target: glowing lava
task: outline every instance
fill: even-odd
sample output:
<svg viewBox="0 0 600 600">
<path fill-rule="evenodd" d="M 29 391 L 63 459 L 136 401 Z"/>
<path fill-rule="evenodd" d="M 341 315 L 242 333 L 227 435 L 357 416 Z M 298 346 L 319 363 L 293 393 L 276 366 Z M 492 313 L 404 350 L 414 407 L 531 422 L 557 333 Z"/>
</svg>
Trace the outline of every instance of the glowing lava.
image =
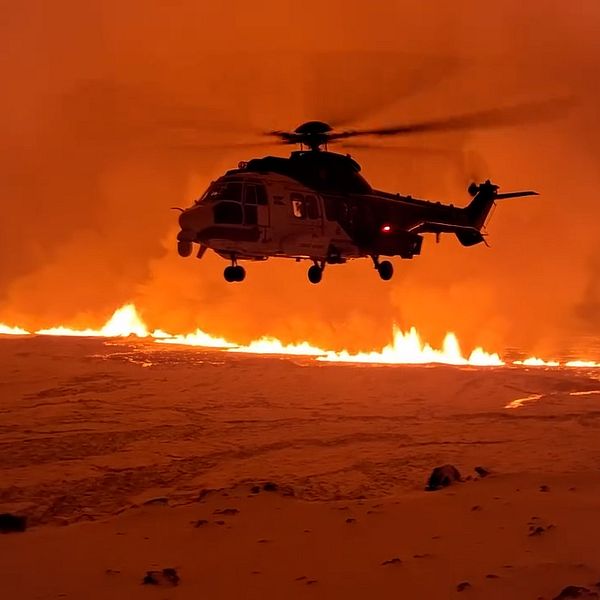
<svg viewBox="0 0 600 600">
<path fill-rule="evenodd" d="M 184 345 L 211 348 L 219 348 L 226 349 L 235 348 L 236 345 L 222 338 L 212 336 L 199 329 L 194 333 L 183 335 L 174 335 L 163 338 L 155 340 L 160 343 Z"/>
<path fill-rule="evenodd" d="M 150 332 L 133 304 L 127 304 L 117 310 L 101 329 L 74 329 L 62 326 L 35 331 L 37 335 L 93 337 L 125 337 L 152 338 L 158 343 L 223 349 L 232 352 L 265 355 L 289 355 L 313 357 L 320 361 L 327 362 L 380 364 L 398 365 L 403 364 L 436 364 L 483 366 L 501 366 L 505 364 L 497 353 L 490 353 L 479 347 L 472 351 L 467 358 L 462 353 L 457 337 L 452 333 L 447 334 L 439 350 L 422 341 L 414 326 L 407 333 L 394 326 L 391 344 L 378 351 L 351 353 L 345 350 L 338 351 L 322 349 L 305 341 L 285 344 L 277 338 L 265 336 L 246 345 L 240 345 L 197 329 L 194 333 L 174 335 L 159 329 Z M 521 361 L 514 361 L 514 365 L 530 367 L 545 367 L 600 368 L 600 362 L 577 360 L 562 363 L 532 357 Z M 0 335 L 31 335 L 24 329 L 0 324 Z"/>
<path fill-rule="evenodd" d="M 133 335 L 142 338 L 148 337 L 150 335 L 144 323 L 138 314 L 135 306 L 130 303 L 116 310 L 110 319 L 100 330 L 88 329 L 81 330 L 73 329 L 62 326 L 46 329 L 42 329 L 34 332 L 39 335 L 60 336 L 93 337 L 127 337 Z M 168 336 L 168 334 L 159 330 L 156 337 Z"/>
<path fill-rule="evenodd" d="M 305 356 L 322 356 L 327 354 L 327 351 L 311 345 L 307 342 L 302 342 L 298 344 L 284 344 L 276 338 L 270 337 L 264 337 L 253 341 L 249 345 L 230 348 L 230 352 L 265 354 L 275 354 Z"/>
<path fill-rule="evenodd" d="M 0 335 L 28 335 L 31 333 L 26 330 L 18 327 L 10 327 L 1 323 L 0 324 Z"/>
<path fill-rule="evenodd" d="M 476 348 L 467 359 L 462 354 L 457 338 L 453 333 L 448 333 L 445 338 L 441 350 L 434 349 L 428 344 L 422 342 L 418 333 L 414 327 L 404 334 L 398 327 L 394 326 L 393 331 L 393 342 L 378 352 L 363 352 L 355 354 L 350 354 L 346 351 L 338 352 L 328 351 L 325 356 L 316 358 L 317 360 L 331 362 L 342 362 L 388 364 L 420 364 L 437 363 L 453 365 L 500 366 L 504 365 L 498 354 L 490 354 L 480 348 Z"/>
</svg>

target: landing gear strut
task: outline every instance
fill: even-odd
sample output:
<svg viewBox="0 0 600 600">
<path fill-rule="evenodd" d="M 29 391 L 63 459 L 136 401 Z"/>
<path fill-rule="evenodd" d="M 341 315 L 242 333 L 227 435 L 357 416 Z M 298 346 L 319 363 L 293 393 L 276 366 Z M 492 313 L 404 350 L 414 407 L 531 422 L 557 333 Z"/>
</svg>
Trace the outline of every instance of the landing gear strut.
<svg viewBox="0 0 600 600">
<path fill-rule="evenodd" d="M 382 280 L 387 281 L 391 279 L 394 271 L 393 266 L 391 262 L 386 260 L 379 262 L 378 257 L 373 255 L 372 260 L 373 260 L 375 269 L 378 271 L 379 275 Z"/>
<path fill-rule="evenodd" d="M 325 265 L 324 261 L 320 266 L 316 260 L 313 265 L 308 269 L 308 277 L 309 281 L 313 284 L 318 284 L 322 280 L 322 276 Z"/>
<path fill-rule="evenodd" d="M 242 282 L 245 278 L 246 274 L 245 269 L 241 266 L 237 265 L 235 258 L 232 258 L 232 265 L 225 268 L 224 271 L 224 277 L 227 282 Z"/>
</svg>

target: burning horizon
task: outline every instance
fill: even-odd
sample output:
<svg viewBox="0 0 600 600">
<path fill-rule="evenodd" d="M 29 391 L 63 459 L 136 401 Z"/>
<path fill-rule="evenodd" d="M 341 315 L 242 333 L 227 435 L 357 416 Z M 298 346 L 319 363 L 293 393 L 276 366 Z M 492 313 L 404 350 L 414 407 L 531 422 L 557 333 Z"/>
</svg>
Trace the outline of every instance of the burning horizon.
<svg viewBox="0 0 600 600">
<path fill-rule="evenodd" d="M 91 337 L 110 338 L 123 337 L 152 338 L 156 343 L 219 349 L 230 352 L 263 355 L 268 354 L 312 357 L 321 362 L 377 364 L 397 365 L 440 364 L 459 366 L 492 367 L 511 365 L 529 367 L 555 367 L 600 368 L 600 362 L 590 360 L 548 361 L 535 357 L 509 362 L 503 361 L 498 353 L 490 353 L 479 347 L 474 348 L 468 357 L 463 356 L 456 334 L 447 332 L 440 350 L 423 341 L 414 326 L 406 333 L 393 324 L 392 331 L 392 342 L 381 349 L 351 353 L 344 349 L 333 350 L 319 348 L 306 341 L 295 343 L 285 343 L 271 336 L 264 336 L 245 345 L 236 343 L 200 330 L 186 334 L 171 334 L 161 329 L 149 330 L 133 304 L 127 304 L 116 310 L 104 326 L 98 329 L 75 329 L 60 325 L 31 332 L 17 326 L 10 326 L 0 323 L 0 337 L 13 335 L 25 336 L 32 335 L 66 337 Z"/>
<path fill-rule="evenodd" d="M 3 137 L 0 184 L 4 204 L 0 228 L 0 320 L 34 332 L 59 322 L 99 330 L 114 307 L 133 301 L 146 322 L 169 331 L 194 332 L 199 323 L 222 338 L 248 345 L 268 333 L 279 340 L 308 340 L 318 348 L 344 347 L 352 354 L 390 344 L 390 323 L 413 324 L 423 340 L 441 349 L 449 322 L 465 347 L 528 348 L 535 356 L 562 356 L 575 336 L 600 340 L 600 237 L 599 170 L 600 40 L 596 34 L 600 6 L 592 2 L 570 6 L 556 0 L 529 4 L 512 0 L 481 10 L 481 3 L 467 0 L 459 8 L 446 0 L 418 4 L 406 1 L 368 6 L 357 0 L 330 3 L 263 0 L 261 7 L 236 0 L 221 6 L 182 0 L 174 5 L 61 0 L 50 11 L 41 0 L 6 4 L 0 30 L 7 49 L 0 60 L 5 85 L 0 100 Z M 411 261 L 395 261 L 396 275 L 387 285 L 377 280 L 366 260 L 329 268 L 320 289 L 308 288 L 304 266 L 281 260 L 251 265 L 244 285 L 234 289 L 222 282 L 223 261 L 209 252 L 201 261 L 180 259 L 175 252 L 176 217 L 169 207 L 188 205 L 222 172 L 258 154 L 287 155 L 287 147 L 246 148 L 239 145 L 263 131 L 292 128 L 310 118 L 370 127 L 567 95 L 577 97 L 578 107 L 557 122 L 469 133 L 447 133 L 407 141 L 410 152 L 366 147 L 355 154 L 373 187 L 463 206 L 469 182 L 489 177 L 504 189 L 536 189 L 539 198 L 501 203 L 489 227 L 489 247 L 463 248 L 444 235 L 439 246 L 426 238 L 422 256 Z"/>
</svg>

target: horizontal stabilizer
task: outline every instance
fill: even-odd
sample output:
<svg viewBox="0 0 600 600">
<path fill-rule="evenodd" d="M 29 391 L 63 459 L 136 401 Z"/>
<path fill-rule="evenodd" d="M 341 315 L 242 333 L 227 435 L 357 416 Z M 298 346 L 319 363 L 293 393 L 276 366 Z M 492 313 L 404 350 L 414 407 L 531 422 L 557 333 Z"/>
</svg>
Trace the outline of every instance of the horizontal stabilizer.
<svg viewBox="0 0 600 600">
<path fill-rule="evenodd" d="M 519 192 L 510 192 L 506 193 L 496 194 L 495 199 L 506 199 L 510 198 L 530 196 L 539 195 L 537 191 L 521 191 Z"/>
</svg>

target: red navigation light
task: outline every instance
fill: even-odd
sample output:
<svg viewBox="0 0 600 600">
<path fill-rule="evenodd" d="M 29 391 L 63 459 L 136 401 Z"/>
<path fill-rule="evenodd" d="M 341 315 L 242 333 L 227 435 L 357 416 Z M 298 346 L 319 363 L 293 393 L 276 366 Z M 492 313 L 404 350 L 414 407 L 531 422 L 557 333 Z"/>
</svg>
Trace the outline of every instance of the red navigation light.
<svg viewBox="0 0 600 600">
<path fill-rule="evenodd" d="M 384 233 L 389 233 L 391 230 L 391 226 L 387 224 L 386 224 L 381 227 L 381 231 Z"/>
</svg>

